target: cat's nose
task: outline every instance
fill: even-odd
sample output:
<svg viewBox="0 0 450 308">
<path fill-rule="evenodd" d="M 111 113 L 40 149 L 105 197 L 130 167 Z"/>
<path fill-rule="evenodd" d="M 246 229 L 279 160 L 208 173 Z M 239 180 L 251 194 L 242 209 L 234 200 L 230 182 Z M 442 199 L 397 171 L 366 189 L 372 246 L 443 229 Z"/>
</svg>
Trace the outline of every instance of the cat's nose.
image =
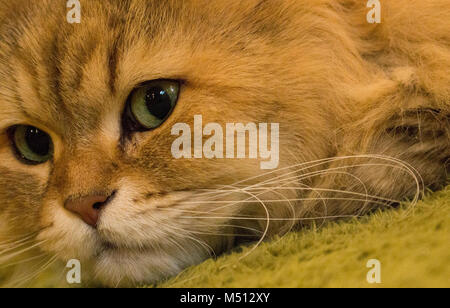
<svg viewBox="0 0 450 308">
<path fill-rule="evenodd" d="M 96 227 L 101 214 L 101 210 L 110 203 L 115 194 L 114 192 L 110 195 L 106 195 L 98 194 L 86 196 L 74 199 L 70 199 L 65 202 L 65 208 L 70 211 L 76 214 L 87 224 L 95 228 Z"/>
</svg>

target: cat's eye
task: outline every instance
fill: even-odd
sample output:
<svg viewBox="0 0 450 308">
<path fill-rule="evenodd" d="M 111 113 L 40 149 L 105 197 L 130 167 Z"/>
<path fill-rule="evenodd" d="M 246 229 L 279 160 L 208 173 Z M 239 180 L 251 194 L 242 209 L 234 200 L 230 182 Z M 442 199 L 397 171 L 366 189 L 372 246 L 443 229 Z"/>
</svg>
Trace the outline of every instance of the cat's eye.
<svg viewBox="0 0 450 308">
<path fill-rule="evenodd" d="M 18 125 L 11 128 L 9 134 L 16 152 L 17 154 L 24 163 L 35 165 L 44 163 L 51 159 L 53 152 L 53 143 L 49 135 L 36 127 L 24 125 Z"/>
<path fill-rule="evenodd" d="M 142 130 L 151 130 L 160 126 L 165 122 L 172 112 L 176 105 L 178 100 L 180 85 L 178 81 L 162 80 L 156 80 L 144 84 L 134 90 L 131 94 L 128 103 L 128 109 L 127 116 L 131 118 L 135 125 Z"/>
</svg>

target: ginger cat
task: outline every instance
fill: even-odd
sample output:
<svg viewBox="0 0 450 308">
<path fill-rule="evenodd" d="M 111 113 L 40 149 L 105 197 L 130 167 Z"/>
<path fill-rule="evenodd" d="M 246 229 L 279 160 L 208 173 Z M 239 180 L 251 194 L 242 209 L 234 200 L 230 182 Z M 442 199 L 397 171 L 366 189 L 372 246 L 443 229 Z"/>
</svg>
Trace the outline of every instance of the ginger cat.
<svg viewBox="0 0 450 308">
<path fill-rule="evenodd" d="M 348 0 L 81 0 L 81 23 L 68 24 L 66 1 L 0 0 L 0 265 L 8 266 L 9 272 L 1 275 L 2 286 L 25 285 L 50 266 L 76 258 L 83 264 L 83 280 L 106 286 L 127 286 L 157 282 L 227 250 L 243 240 L 260 241 L 309 223 L 365 214 L 377 208 L 388 208 L 406 200 L 417 200 L 425 188 L 438 189 L 447 183 L 450 153 L 450 1 L 446 0 L 381 0 L 381 24 L 368 23 L 366 1 Z M 204 123 L 279 123 L 279 166 L 273 170 L 261 170 L 260 159 L 174 158 L 170 151 L 174 138 L 172 128 L 178 123 L 193 124 L 195 115 L 201 115 Z"/>
</svg>

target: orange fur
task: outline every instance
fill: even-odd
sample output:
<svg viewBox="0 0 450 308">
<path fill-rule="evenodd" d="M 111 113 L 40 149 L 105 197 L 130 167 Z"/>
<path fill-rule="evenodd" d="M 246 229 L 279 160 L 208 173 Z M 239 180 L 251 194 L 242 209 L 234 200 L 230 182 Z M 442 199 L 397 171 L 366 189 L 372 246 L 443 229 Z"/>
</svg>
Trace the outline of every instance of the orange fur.
<svg viewBox="0 0 450 308">
<path fill-rule="evenodd" d="M 450 3 L 446 0 L 382 0 L 382 24 L 367 24 L 365 0 L 268 0 L 192 1 L 170 0 L 82 1 L 82 24 L 67 24 L 65 1 L 0 0 L 0 202 L 1 237 L 17 239 L 32 233 L 35 242 L 42 242 L 33 254 L 45 253 L 65 261 L 76 257 L 93 270 L 93 279 L 107 285 L 153 282 L 178 273 L 184 268 L 230 248 L 243 235 L 252 239 L 284 233 L 307 217 L 314 219 L 363 214 L 372 209 L 417 196 L 419 174 L 426 187 L 438 188 L 446 183 L 450 156 Z M 192 123 L 195 114 L 201 114 L 205 122 L 229 123 L 280 122 L 280 170 L 264 175 L 256 160 L 175 160 L 170 153 L 171 136 L 170 129 L 176 122 Z M 140 83 L 161 78 L 183 80 L 181 95 L 175 111 L 165 124 L 154 131 L 133 134 L 132 139 L 121 143 L 121 118 L 128 95 Z M 18 124 L 32 125 L 47 132 L 54 142 L 55 153 L 51 163 L 28 167 L 14 158 L 6 133 L 8 128 Z M 118 190 L 116 199 L 104 210 L 97 229 L 90 228 L 62 206 L 67 198 L 111 190 Z M 218 191 L 208 200 L 203 189 L 214 189 L 224 187 L 231 192 L 225 196 Z M 264 187 L 263 193 L 255 197 L 254 187 Z M 277 177 L 289 175 L 295 179 L 290 182 Z"/>
</svg>

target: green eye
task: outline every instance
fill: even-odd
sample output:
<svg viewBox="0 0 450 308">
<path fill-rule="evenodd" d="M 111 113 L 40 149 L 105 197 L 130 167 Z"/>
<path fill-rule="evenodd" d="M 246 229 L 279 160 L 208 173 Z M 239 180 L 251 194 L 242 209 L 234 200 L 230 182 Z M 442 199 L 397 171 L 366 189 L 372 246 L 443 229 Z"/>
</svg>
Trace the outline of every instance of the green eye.
<svg viewBox="0 0 450 308">
<path fill-rule="evenodd" d="M 35 127 L 23 125 L 19 125 L 12 128 L 11 133 L 11 138 L 16 151 L 24 161 L 25 163 L 30 164 L 41 164 L 46 162 L 52 157 L 53 153 L 53 143 L 49 135 Z"/>
<path fill-rule="evenodd" d="M 145 129 L 148 130 L 155 129 L 165 122 L 170 115 L 177 103 L 179 92 L 179 83 L 175 81 L 157 80 L 159 81 L 152 81 L 134 90 L 130 97 L 129 106 L 129 110 L 134 121 Z"/>
</svg>

